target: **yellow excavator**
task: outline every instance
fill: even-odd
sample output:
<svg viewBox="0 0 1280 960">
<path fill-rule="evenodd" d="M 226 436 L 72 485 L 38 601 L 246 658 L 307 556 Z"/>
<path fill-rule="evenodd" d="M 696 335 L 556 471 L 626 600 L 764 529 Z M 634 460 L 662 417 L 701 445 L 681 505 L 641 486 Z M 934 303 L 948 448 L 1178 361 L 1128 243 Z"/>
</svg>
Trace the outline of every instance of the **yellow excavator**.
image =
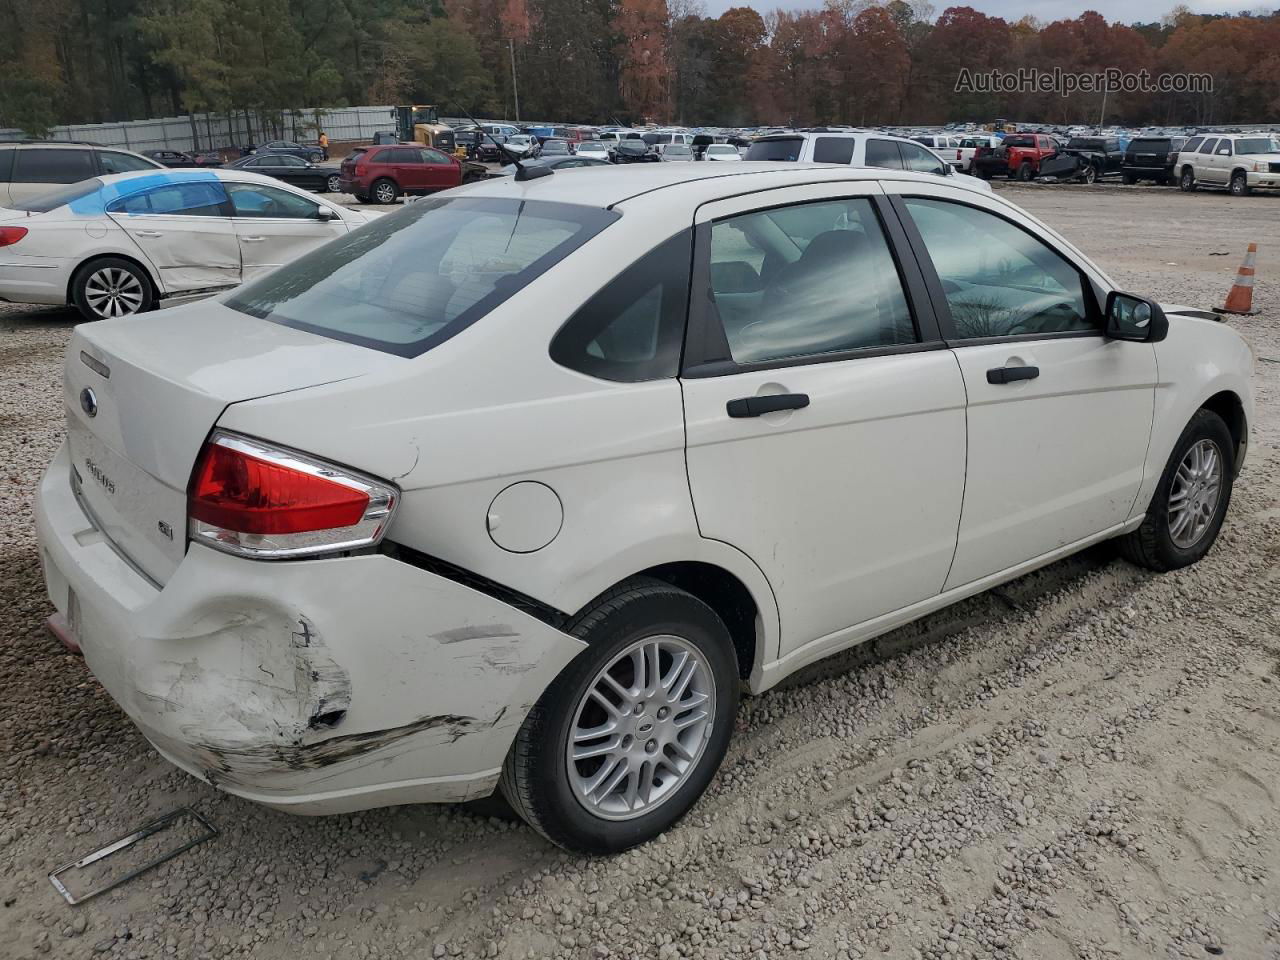
<svg viewBox="0 0 1280 960">
<path fill-rule="evenodd" d="M 437 148 L 448 154 L 453 154 L 457 145 L 453 129 L 448 125 L 440 123 L 437 108 L 432 105 L 402 105 L 394 107 L 392 113 L 396 123 L 397 137 L 403 142 L 414 142 Z"/>
</svg>

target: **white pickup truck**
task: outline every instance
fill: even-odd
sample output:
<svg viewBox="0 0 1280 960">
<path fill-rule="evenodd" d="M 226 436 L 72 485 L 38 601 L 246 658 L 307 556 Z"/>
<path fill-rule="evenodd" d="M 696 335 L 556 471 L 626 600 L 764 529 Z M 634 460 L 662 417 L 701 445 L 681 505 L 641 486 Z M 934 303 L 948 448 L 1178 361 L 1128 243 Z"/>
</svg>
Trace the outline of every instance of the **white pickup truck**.
<svg viewBox="0 0 1280 960">
<path fill-rule="evenodd" d="M 966 136 L 958 140 L 958 146 L 954 148 L 936 151 L 959 172 L 972 174 L 972 165 L 973 159 L 980 147 L 992 149 L 1000 144 L 1001 138 L 994 135 L 984 134 Z"/>
</svg>

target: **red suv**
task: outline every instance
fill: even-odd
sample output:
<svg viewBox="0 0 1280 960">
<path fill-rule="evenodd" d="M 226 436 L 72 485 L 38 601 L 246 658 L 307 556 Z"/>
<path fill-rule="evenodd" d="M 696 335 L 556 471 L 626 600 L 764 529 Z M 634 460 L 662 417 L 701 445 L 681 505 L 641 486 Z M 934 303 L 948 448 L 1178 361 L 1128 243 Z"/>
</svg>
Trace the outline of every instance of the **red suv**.
<svg viewBox="0 0 1280 960">
<path fill-rule="evenodd" d="M 374 146 L 355 151 L 340 165 L 341 192 L 354 194 L 359 201 L 383 204 L 394 203 L 402 194 L 421 195 L 458 186 L 472 174 L 467 165 L 437 149 L 420 145 L 402 144 Z"/>
</svg>

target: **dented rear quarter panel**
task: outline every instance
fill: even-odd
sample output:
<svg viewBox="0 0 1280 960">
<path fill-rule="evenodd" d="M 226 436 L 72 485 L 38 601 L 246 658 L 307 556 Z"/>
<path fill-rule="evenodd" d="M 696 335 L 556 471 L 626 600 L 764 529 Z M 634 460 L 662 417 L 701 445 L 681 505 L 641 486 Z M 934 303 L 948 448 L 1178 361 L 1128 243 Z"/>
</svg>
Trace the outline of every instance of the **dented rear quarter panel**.
<svg viewBox="0 0 1280 960">
<path fill-rule="evenodd" d="M 298 812 L 325 813 L 389 803 L 465 799 L 490 792 L 515 731 L 550 681 L 585 646 L 582 642 L 487 595 L 380 554 L 270 565 L 269 578 L 262 565 L 196 545 L 162 591 L 145 584 L 73 510 L 78 510 L 55 464 L 42 485 L 38 518 L 47 561 L 61 573 L 49 576 L 51 600 L 65 615 L 70 587 L 78 599 L 81 644 L 90 669 L 148 739 L 171 761 L 226 791 Z"/>
</svg>

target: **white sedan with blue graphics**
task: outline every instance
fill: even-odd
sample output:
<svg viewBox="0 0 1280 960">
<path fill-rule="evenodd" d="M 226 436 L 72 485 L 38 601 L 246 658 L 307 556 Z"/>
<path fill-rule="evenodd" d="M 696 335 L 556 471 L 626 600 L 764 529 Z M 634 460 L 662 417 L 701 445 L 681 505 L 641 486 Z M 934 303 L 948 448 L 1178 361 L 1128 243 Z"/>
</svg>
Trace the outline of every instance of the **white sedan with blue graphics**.
<svg viewBox="0 0 1280 960">
<path fill-rule="evenodd" d="M 153 309 L 165 300 L 199 296 L 230 288 L 267 272 L 369 221 L 370 217 L 269 178 L 241 170 L 148 170 L 89 179 L 0 210 L 0 301 L 76 306 L 88 321 L 126 316 Z"/>
</svg>

